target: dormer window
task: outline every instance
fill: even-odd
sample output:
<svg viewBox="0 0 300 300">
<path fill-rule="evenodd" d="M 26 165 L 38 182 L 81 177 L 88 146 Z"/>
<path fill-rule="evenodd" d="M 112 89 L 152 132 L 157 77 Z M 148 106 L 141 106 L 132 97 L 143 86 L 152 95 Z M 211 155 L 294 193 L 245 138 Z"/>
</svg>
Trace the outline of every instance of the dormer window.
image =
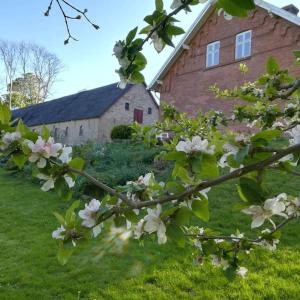
<svg viewBox="0 0 300 300">
<path fill-rule="evenodd" d="M 207 68 L 215 66 L 219 64 L 220 60 L 220 41 L 216 41 L 207 45 L 206 60 L 206 66 Z"/>
<path fill-rule="evenodd" d="M 249 31 L 243 32 L 237 35 L 236 38 L 236 43 L 235 58 L 236 60 L 246 58 L 250 56 L 251 56 L 252 40 L 252 32 L 250 29 Z"/>
</svg>

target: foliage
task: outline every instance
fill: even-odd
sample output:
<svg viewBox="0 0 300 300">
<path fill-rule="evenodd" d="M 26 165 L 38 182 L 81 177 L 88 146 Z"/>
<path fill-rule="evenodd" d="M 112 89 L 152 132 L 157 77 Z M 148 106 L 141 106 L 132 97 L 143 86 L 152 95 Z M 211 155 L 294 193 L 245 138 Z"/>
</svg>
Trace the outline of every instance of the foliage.
<svg viewBox="0 0 300 300">
<path fill-rule="evenodd" d="M 154 240 L 159 244 L 172 243 L 182 248 L 193 248 L 193 254 L 199 264 L 210 261 L 213 265 L 222 269 L 228 278 L 245 277 L 248 270 L 245 266 L 253 252 L 262 248 L 272 251 L 276 250 L 283 228 L 300 217 L 300 196 L 283 188 L 276 194 L 267 188 L 268 178 L 275 169 L 280 179 L 286 173 L 299 177 L 299 172 L 293 168 L 299 165 L 300 141 L 300 78 L 294 78 L 285 70 L 281 70 L 276 60 L 271 57 L 267 63 L 266 72 L 256 82 L 246 83 L 232 90 L 221 91 L 218 87 L 211 87 L 218 97 L 238 97 L 250 103 L 234 109 L 231 119 L 220 112 L 211 112 L 192 119 L 170 107 L 165 108 L 162 122 L 153 126 L 140 127 L 135 123 L 133 138 L 143 142 L 148 146 L 157 148 L 157 136 L 166 131 L 174 134 L 171 140 L 161 146 L 158 158 L 171 164 L 170 176 L 160 181 L 152 171 L 114 188 L 87 172 L 87 164 L 82 158 L 73 156 L 73 149 L 55 142 L 45 126 L 40 136 L 21 123 L 10 124 L 10 112 L 4 105 L 0 107 L 1 150 L 20 170 L 27 162 L 32 165 L 32 175 L 41 181 L 43 191 L 54 190 L 62 200 L 72 200 L 75 183 L 82 176 L 93 186 L 105 192 L 103 196 L 88 200 L 83 208 L 77 200 L 62 214 L 54 213 L 60 227 L 51 233 L 58 245 L 58 260 L 64 265 L 74 252 L 87 242 L 101 236 L 106 240 L 101 244 L 110 248 L 110 243 L 118 239 L 125 243 L 131 237 L 141 241 Z M 135 39 L 138 29 L 133 29 L 124 41 L 119 41 L 113 50 L 121 66 L 118 72 L 121 77 L 120 87 L 124 87 L 127 82 L 143 82 L 142 72 L 147 62 L 141 52 L 143 44 L 151 38 L 157 50 L 161 51 L 166 44 L 171 45 L 172 36 L 182 33 L 180 29 L 174 26 L 174 17 L 180 10 L 188 10 L 190 5 L 196 5 L 200 1 L 181 1 L 173 0 L 170 15 L 163 8 L 163 1 L 156 1 L 155 13 L 144 18 L 152 28 L 145 29 L 147 36 L 144 40 Z M 240 199 L 234 206 L 234 210 L 248 221 L 250 229 L 239 226 L 229 235 L 221 218 L 222 231 L 207 226 L 213 217 L 210 207 L 214 190 L 220 185 L 228 182 L 233 184 Z M 228 14 L 245 17 L 247 11 L 255 6 L 253 1 L 218 0 L 217 7 L 225 10 L 224 17 L 229 20 Z M 228 127 L 231 123 L 258 127 L 247 135 L 235 133 Z M 299 62 L 299 53 L 295 51 L 296 64 Z M 241 72 L 247 72 L 247 67 L 240 67 Z M 285 143 L 277 143 L 281 139 L 285 139 Z M 108 231 L 111 237 L 105 237 Z"/>
<path fill-rule="evenodd" d="M 74 155 L 85 159 L 87 172 L 105 183 L 115 187 L 120 185 L 124 185 L 128 181 L 134 180 L 136 178 L 141 174 L 152 172 L 161 179 L 167 178 L 170 169 L 169 164 L 159 160 L 155 160 L 155 157 L 159 154 L 160 149 L 150 148 L 142 144 L 129 143 L 115 143 L 102 145 L 100 144 L 88 144 L 74 147 Z M 83 194 L 92 197 L 98 197 L 103 196 L 103 191 L 100 189 L 92 185 L 86 178 L 82 177 L 77 180 L 75 188 L 76 195 L 80 196 Z"/>
<path fill-rule="evenodd" d="M 111 134 L 111 138 L 114 140 L 119 139 L 123 140 L 130 139 L 132 134 L 132 128 L 128 125 L 118 125 L 113 128 Z"/>
<path fill-rule="evenodd" d="M 207 261 L 204 266 L 191 262 L 192 249 L 182 249 L 171 243 L 160 247 L 150 239 L 144 241 L 144 247 L 138 246 L 136 241 L 131 240 L 121 252 L 117 253 L 112 250 L 106 253 L 102 253 L 101 240 L 97 239 L 89 245 L 82 245 L 80 252 L 72 257 L 67 265 L 61 266 L 57 261 L 55 244 L 48 234 L 56 225 L 56 221 L 53 217 L 52 210 L 62 212 L 69 204 L 60 201 L 54 193 L 44 193 L 38 190 L 37 186 L 24 182 L 24 178 L 13 177 L 0 169 L 0 201 L 2 226 L 0 254 L 2 264 L 0 298 L 4 300 L 59 299 L 137 299 L 146 298 L 167 299 L 171 296 L 175 299 L 253 299 L 257 298 L 272 299 L 298 299 L 300 288 L 298 282 L 300 259 L 300 243 L 296 237 L 299 230 L 299 223 L 294 223 L 284 229 L 281 247 L 275 252 L 257 251 L 250 256 L 247 264 L 253 271 L 242 281 L 237 278 L 231 282 L 227 280 L 219 269 L 209 266 Z M 238 201 L 238 196 L 233 185 L 228 183 L 213 189 L 210 202 L 211 216 L 211 228 L 222 232 L 225 226 L 228 233 L 233 232 L 238 225 L 244 232 L 248 227 L 248 221 L 238 214 L 232 213 L 232 205 Z M 267 187 L 276 195 L 283 189 L 292 194 L 299 194 L 298 178 L 284 175 L 279 177 L 277 171 L 273 171 L 269 178 Z M 15 216 L 12 227 L 11 215 Z"/>
</svg>

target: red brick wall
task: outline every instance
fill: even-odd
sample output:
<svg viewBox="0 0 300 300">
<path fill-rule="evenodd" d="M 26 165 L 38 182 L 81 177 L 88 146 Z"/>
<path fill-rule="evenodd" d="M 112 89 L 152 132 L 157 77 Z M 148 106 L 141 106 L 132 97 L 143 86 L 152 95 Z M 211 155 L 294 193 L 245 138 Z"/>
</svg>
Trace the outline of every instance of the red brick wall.
<svg viewBox="0 0 300 300">
<path fill-rule="evenodd" d="M 189 45 L 190 49 L 183 52 L 176 62 L 171 68 L 163 80 L 163 85 L 160 90 L 161 94 L 161 100 L 168 102 L 176 106 L 179 110 L 187 112 L 191 115 L 195 115 L 199 111 L 207 111 L 211 109 L 220 110 L 227 112 L 231 111 L 233 101 L 227 100 L 215 99 L 213 94 L 208 90 L 210 86 L 216 83 L 220 88 L 230 88 L 241 85 L 245 81 L 253 81 L 261 74 L 265 71 L 265 65 L 268 57 L 272 56 L 278 59 L 282 68 L 288 68 L 291 72 L 300 74 L 300 68 L 296 69 L 293 56 L 292 51 L 300 48 L 300 28 L 294 24 L 276 16 L 271 17 L 264 9 L 257 9 L 246 19 L 241 19 L 235 18 L 230 21 L 226 21 L 222 15 L 219 18 L 216 12 L 211 15 Z M 252 57 L 241 61 L 248 65 L 250 71 L 244 76 L 240 74 L 239 67 L 240 61 L 235 61 L 235 40 L 236 34 L 252 29 Z M 210 69 L 206 69 L 206 48 L 207 44 L 217 40 L 221 40 L 220 59 L 220 65 Z"/>
</svg>

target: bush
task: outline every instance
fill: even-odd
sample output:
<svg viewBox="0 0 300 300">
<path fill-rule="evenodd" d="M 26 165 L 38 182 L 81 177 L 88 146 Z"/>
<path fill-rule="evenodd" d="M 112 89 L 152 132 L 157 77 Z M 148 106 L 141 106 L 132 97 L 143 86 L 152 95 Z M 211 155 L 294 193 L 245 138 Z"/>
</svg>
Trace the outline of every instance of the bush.
<svg viewBox="0 0 300 300">
<path fill-rule="evenodd" d="M 128 125 L 118 125 L 113 128 L 111 134 L 111 139 L 115 140 L 118 139 L 124 140 L 125 139 L 130 139 L 132 134 L 132 128 Z"/>
<path fill-rule="evenodd" d="M 85 168 L 88 173 L 101 180 L 105 183 L 113 187 L 126 184 L 127 181 L 136 180 L 141 175 L 150 172 L 154 172 L 158 180 L 164 179 L 169 175 L 170 167 L 168 163 L 164 162 L 163 165 L 155 161 L 155 157 L 160 153 L 161 149 L 159 148 L 150 148 L 142 144 L 136 144 L 127 142 L 129 143 L 115 143 L 102 145 L 92 144 L 88 144 L 81 146 L 74 147 L 74 156 L 79 156 L 85 159 L 86 164 Z M 82 193 L 100 199 L 103 192 L 93 186 L 84 178 L 78 178 L 76 184 L 75 191 L 78 196 Z"/>
</svg>

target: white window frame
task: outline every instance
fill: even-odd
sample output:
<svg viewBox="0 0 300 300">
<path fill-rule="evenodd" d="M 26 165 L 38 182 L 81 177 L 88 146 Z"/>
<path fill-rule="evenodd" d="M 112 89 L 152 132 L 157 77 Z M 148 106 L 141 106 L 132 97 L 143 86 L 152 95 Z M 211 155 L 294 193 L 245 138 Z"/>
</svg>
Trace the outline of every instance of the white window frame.
<svg viewBox="0 0 300 300">
<path fill-rule="evenodd" d="M 236 35 L 235 55 L 235 59 L 237 60 L 245 58 L 250 57 L 252 53 L 252 30 L 247 30 L 249 31 L 242 32 Z M 242 52 L 241 56 L 238 56 L 238 48 L 241 47 L 242 47 Z M 246 45 L 249 45 L 250 49 L 249 48 L 249 53 L 246 53 L 247 51 Z M 246 36 L 249 32 L 250 33 L 250 37 L 248 38 L 246 38 Z M 242 37 L 241 41 L 239 41 L 239 38 Z"/>
<path fill-rule="evenodd" d="M 206 68 L 214 67 L 215 66 L 219 65 L 220 61 L 220 41 L 217 41 L 210 43 L 207 45 L 206 56 Z M 211 62 L 210 60 L 211 57 Z M 217 60 L 216 58 L 217 56 Z"/>
</svg>

